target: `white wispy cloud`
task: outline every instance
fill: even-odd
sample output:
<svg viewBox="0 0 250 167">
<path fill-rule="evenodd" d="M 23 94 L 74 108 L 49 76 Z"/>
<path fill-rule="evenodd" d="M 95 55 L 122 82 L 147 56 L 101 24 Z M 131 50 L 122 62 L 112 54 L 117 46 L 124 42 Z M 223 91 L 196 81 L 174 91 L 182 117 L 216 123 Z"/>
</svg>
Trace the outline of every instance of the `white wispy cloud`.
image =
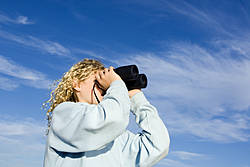
<svg viewBox="0 0 250 167">
<path fill-rule="evenodd" d="M 245 116 L 244 115 L 234 119 L 234 116 L 227 116 L 227 113 L 223 113 L 223 116 L 219 117 L 213 116 L 216 118 L 211 118 L 211 116 L 207 117 L 206 111 L 200 109 L 200 112 L 204 111 L 204 114 L 196 114 L 191 111 L 192 107 L 191 107 L 185 111 L 191 113 L 176 113 L 172 111 L 166 112 L 167 109 L 161 111 L 166 111 L 165 117 L 169 130 L 172 132 L 183 134 L 190 134 L 198 137 L 202 140 L 208 141 L 223 142 L 247 141 L 248 141 L 250 136 L 248 132 L 245 132 L 245 130 L 249 130 L 249 117 Z M 199 109 L 193 108 L 194 112 Z M 178 110 L 177 106 L 175 110 Z M 215 110 L 215 115 L 217 115 L 216 112 Z M 196 102 L 199 103 L 199 101 Z"/>
<path fill-rule="evenodd" d="M 202 23 L 207 26 L 212 27 L 219 30 L 220 31 L 226 32 L 222 26 L 220 22 L 216 16 L 214 16 L 210 13 L 212 12 L 207 11 L 204 9 L 200 9 L 191 4 L 186 1 L 180 1 L 180 3 L 174 3 L 170 1 L 161 1 L 164 5 L 166 7 L 169 9 L 171 9 L 177 13 L 185 16 L 189 18 L 197 21 Z"/>
<path fill-rule="evenodd" d="M 165 167 L 194 167 L 191 165 L 187 164 L 180 161 L 167 158 L 168 159 L 165 159 L 161 160 L 158 164 L 159 166 L 163 165 Z"/>
<path fill-rule="evenodd" d="M 2 165 L 24 167 L 24 166 L 29 167 L 38 166 L 42 164 L 43 157 L 45 149 L 44 122 L 30 118 L 13 118 L 13 116 L 8 116 L 12 119 L 4 119 L 4 116 L 1 115 L 0 120 L 0 147 L 1 151 L 0 156 L 0 164 Z"/>
<path fill-rule="evenodd" d="M 2 137 L 11 136 L 24 136 L 42 134 L 44 131 L 44 127 L 40 125 L 37 125 L 35 121 L 31 119 L 26 119 L 28 120 L 20 121 L 16 121 L 18 120 L 12 121 L 4 120 L 0 120 L 0 133 Z M 34 128 L 35 127 L 37 128 Z"/>
<path fill-rule="evenodd" d="M 22 24 L 26 25 L 30 24 L 34 24 L 34 22 L 29 20 L 27 16 L 20 16 L 22 15 L 15 17 L 17 18 L 12 18 L 8 16 L 1 14 L 0 15 L 0 23 L 9 24 Z"/>
<path fill-rule="evenodd" d="M 48 52 L 49 54 L 63 56 L 70 56 L 70 50 L 66 48 L 60 44 L 56 42 L 51 41 L 47 41 L 41 40 L 35 37 L 29 36 L 28 40 L 23 43 L 24 44 L 29 45 L 44 51 Z"/>
<path fill-rule="evenodd" d="M 168 1 L 160 1 L 158 2 L 160 6 L 157 7 L 161 7 L 158 9 L 162 9 L 164 12 L 164 9 L 171 9 L 177 13 L 184 15 L 188 17 L 199 21 L 207 24 L 211 23 L 213 24 L 217 24 L 214 19 L 210 18 L 212 17 L 204 11 L 200 10 L 193 5 L 185 1 L 176 1 L 179 3 Z"/>
<path fill-rule="evenodd" d="M 191 162 L 194 162 L 198 160 L 203 160 L 210 159 L 211 157 L 207 155 L 198 153 L 183 151 L 170 151 L 168 156 L 166 157 L 157 164 L 157 166 L 162 167 L 160 166 L 169 167 L 194 167 L 194 164 Z"/>
<path fill-rule="evenodd" d="M 190 152 L 182 151 L 175 151 L 171 153 L 173 154 L 173 155 L 182 160 L 190 160 L 191 159 L 204 157 L 204 155 L 202 154 Z"/>
<path fill-rule="evenodd" d="M 8 23 L 8 22 L 12 23 L 14 21 L 8 17 L 4 15 L 0 14 L 0 22 L 3 23 Z"/>
<path fill-rule="evenodd" d="M 145 53 L 134 55 L 126 59 L 119 60 L 120 65 L 130 64 L 132 58 L 134 63 L 138 65 L 140 70 L 146 73 L 149 79 L 149 86 L 145 91 L 151 98 L 155 99 L 154 104 L 157 104 L 159 110 L 167 124 L 169 129 L 174 132 L 183 134 L 191 134 L 198 137 L 203 140 L 207 140 L 223 142 L 244 141 L 249 141 L 250 134 L 246 131 L 250 129 L 250 117 L 248 112 L 250 105 L 250 61 L 247 57 L 247 52 L 243 57 L 240 46 L 238 50 L 239 57 L 233 57 L 235 54 L 230 47 L 225 46 L 212 50 L 207 49 L 197 45 L 188 43 L 177 43 L 172 45 L 164 52 L 160 53 L 161 58 L 152 53 Z"/>
<path fill-rule="evenodd" d="M 3 143 L 10 143 L 14 144 L 18 143 L 18 140 L 9 138 L 4 136 L 1 136 L 0 134 L 0 142 Z"/>
<path fill-rule="evenodd" d="M 17 87 L 18 87 L 19 84 L 23 84 L 28 85 L 33 87 L 38 88 L 48 89 L 52 82 L 52 81 L 47 78 L 45 74 L 42 73 L 35 70 L 24 67 L 0 55 L 0 73 L 1 73 L 10 77 L 6 78 L 7 77 L 0 77 L 0 88 L 4 90 L 11 90 Z M 11 78 L 15 78 L 20 80 L 14 80 Z"/>
<path fill-rule="evenodd" d="M 5 90 L 12 90 L 18 87 L 18 84 L 11 80 L 5 77 L 0 76 L 0 89 Z"/>
<path fill-rule="evenodd" d="M 195 23 L 197 25 L 203 27 L 203 26 L 207 27 L 200 30 L 212 31 L 218 36 L 224 35 L 227 36 L 232 37 L 236 36 L 236 33 L 240 32 L 237 24 L 238 18 L 228 13 L 223 12 L 219 9 L 216 10 L 216 2 L 210 4 L 211 6 L 207 5 L 206 7 L 196 6 L 195 3 L 191 3 L 185 0 L 170 1 L 162 0 L 155 1 L 151 0 L 143 1 L 145 0 L 135 0 L 131 1 L 127 1 L 124 3 L 128 3 L 137 4 L 146 7 L 150 8 L 150 10 L 147 10 L 147 15 L 162 19 L 168 20 L 173 15 L 181 15 L 183 19 L 184 17 L 188 19 L 191 24 Z M 232 2 L 226 4 L 234 6 Z M 243 13 L 244 13 L 244 10 L 238 10 Z M 230 21 L 230 26 L 227 25 Z M 213 10 L 213 12 L 210 11 Z"/>
<path fill-rule="evenodd" d="M 44 75 L 41 73 L 36 71 L 32 71 L 29 69 L 22 66 L 18 65 L 14 62 L 8 59 L 1 55 L 0 56 L 0 72 L 7 75 L 22 79 L 35 80 L 37 80 L 41 78 L 44 78 Z"/>
<path fill-rule="evenodd" d="M 245 33 L 243 37 L 242 36 L 238 36 L 232 39 L 225 40 L 219 39 L 213 41 L 213 45 L 214 45 L 221 48 L 219 54 L 222 55 L 229 55 L 234 54 L 234 57 L 240 59 L 243 57 L 244 58 L 250 59 L 250 42 L 247 37 L 246 39 L 245 36 L 249 36 L 250 34 L 250 33 Z"/>
<path fill-rule="evenodd" d="M 85 56 L 86 55 L 94 58 L 103 59 L 103 60 L 107 58 L 102 57 L 104 56 L 97 53 L 93 52 L 95 51 L 88 50 L 76 48 L 74 50 L 73 48 L 74 53 L 79 54 L 81 54 Z"/>
<path fill-rule="evenodd" d="M 15 35 L 7 32 L 5 31 L 0 30 L 0 37 L 8 40 L 13 41 L 17 43 L 37 49 L 45 53 L 51 54 L 52 55 L 56 55 L 71 58 L 73 58 L 69 49 L 66 48 L 57 42 L 55 42 L 47 40 L 47 41 L 31 36 L 24 37 Z"/>
<path fill-rule="evenodd" d="M 18 16 L 16 20 L 17 23 L 22 24 L 34 24 L 34 22 L 29 21 L 28 17 L 24 16 Z"/>
</svg>

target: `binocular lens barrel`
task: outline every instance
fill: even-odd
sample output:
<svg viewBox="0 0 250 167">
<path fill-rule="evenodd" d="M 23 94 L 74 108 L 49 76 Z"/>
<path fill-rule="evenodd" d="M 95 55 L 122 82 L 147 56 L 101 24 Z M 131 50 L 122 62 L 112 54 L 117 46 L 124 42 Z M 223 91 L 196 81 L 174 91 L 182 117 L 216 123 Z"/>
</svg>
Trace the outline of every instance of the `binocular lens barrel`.
<svg viewBox="0 0 250 167">
<path fill-rule="evenodd" d="M 137 66 L 135 65 L 129 65 L 127 66 L 122 66 L 115 69 L 114 70 L 121 78 L 125 83 L 128 89 L 128 90 L 137 89 L 146 88 L 147 84 L 147 78 L 145 74 L 139 74 L 139 71 Z"/>
<path fill-rule="evenodd" d="M 124 81 L 127 80 L 133 79 L 138 75 L 139 71 L 136 65 L 130 65 L 126 66 L 122 66 L 115 69 L 114 70 Z"/>
</svg>

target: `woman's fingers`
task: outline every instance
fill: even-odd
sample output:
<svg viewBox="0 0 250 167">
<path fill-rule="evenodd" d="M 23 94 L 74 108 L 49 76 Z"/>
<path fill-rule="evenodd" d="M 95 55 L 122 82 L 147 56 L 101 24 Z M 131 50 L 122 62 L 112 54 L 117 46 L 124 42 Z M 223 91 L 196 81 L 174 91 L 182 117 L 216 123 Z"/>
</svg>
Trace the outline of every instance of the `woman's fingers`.
<svg viewBox="0 0 250 167">
<path fill-rule="evenodd" d="M 98 82 L 100 85 L 101 86 L 104 88 L 105 88 L 105 90 L 109 87 L 112 82 L 116 80 L 121 79 L 113 70 L 115 68 L 111 66 L 108 68 L 104 68 L 106 69 L 97 72 L 96 74 L 96 78 Z"/>
<path fill-rule="evenodd" d="M 109 70 L 111 73 L 115 73 L 114 69 L 115 68 L 111 66 L 110 65 Z"/>
<path fill-rule="evenodd" d="M 99 71 L 99 75 L 101 79 L 103 79 L 105 74 L 104 75 L 104 71 Z"/>
<path fill-rule="evenodd" d="M 109 71 L 113 71 L 114 69 L 114 67 L 110 66 L 109 69 Z"/>
<path fill-rule="evenodd" d="M 109 70 L 110 69 L 106 68 L 104 70 L 104 74 L 108 74 Z"/>
<path fill-rule="evenodd" d="M 100 80 L 100 76 L 99 73 L 96 73 L 95 76 L 96 79 L 99 80 Z"/>
</svg>

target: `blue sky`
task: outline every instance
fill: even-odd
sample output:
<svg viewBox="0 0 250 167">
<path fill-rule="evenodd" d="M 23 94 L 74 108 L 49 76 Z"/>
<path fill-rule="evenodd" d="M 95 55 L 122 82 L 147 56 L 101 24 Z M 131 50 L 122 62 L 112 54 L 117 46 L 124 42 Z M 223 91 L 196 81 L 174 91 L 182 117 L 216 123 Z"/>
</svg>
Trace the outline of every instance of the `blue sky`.
<svg viewBox="0 0 250 167">
<path fill-rule="evenodd" d="M 46 128 L 45 112 L 41 110 L 41 105 L 49 96 L 49 88 L 53 80 L 59 79 L 73 64 L 85 58 L 93 58 L 102 61 L 107 67 L 111 65 L 115 67 L 123 65 L 134 64 L 138 65 L 141 73 L 145 73 L 148 77 L 149 83 L 147 88 L 143 90 L 150 102 L 157 107 L 160 115 L 170 132 L 171 142 L 169 155 L 157 164 L 156 167 L 250 167 L 250 63 L 250 2 L 246 0 L 206 0 L 202 1 L 192 0 L 186 1 L 174 0 L 170 1 L 164 0 L 111 0 L 107 1 L 53 0 L 33 1 L 1 0 L 0 5 L 0 148 L 0 166 L 11 167 L 33 167 L 42 165 L 46 137 L 44 135 Z M 131 115 L 129 127 L 131 131 L 136 132 L 137 128 Z"/>
</svg>

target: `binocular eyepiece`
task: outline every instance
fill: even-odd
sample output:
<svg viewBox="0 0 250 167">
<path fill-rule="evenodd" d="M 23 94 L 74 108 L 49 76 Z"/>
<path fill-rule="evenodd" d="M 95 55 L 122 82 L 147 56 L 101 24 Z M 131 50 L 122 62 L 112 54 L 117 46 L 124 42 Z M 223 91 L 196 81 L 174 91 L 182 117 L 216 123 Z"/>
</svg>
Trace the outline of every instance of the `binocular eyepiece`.
<svg viewBox="0 0 250 167">
<path fill-rule="evenodd" d="M 128 90 L 137 89 L 146 88 L 147 84 L 147 78 L 145 74 L 139 74 L 139 71 L 137 66 L 135 65 L 130 65 L 126 66 L 122 66 L 115 69 L 114 70 L 121 78 L 125 83 Z"/>
</svg>

